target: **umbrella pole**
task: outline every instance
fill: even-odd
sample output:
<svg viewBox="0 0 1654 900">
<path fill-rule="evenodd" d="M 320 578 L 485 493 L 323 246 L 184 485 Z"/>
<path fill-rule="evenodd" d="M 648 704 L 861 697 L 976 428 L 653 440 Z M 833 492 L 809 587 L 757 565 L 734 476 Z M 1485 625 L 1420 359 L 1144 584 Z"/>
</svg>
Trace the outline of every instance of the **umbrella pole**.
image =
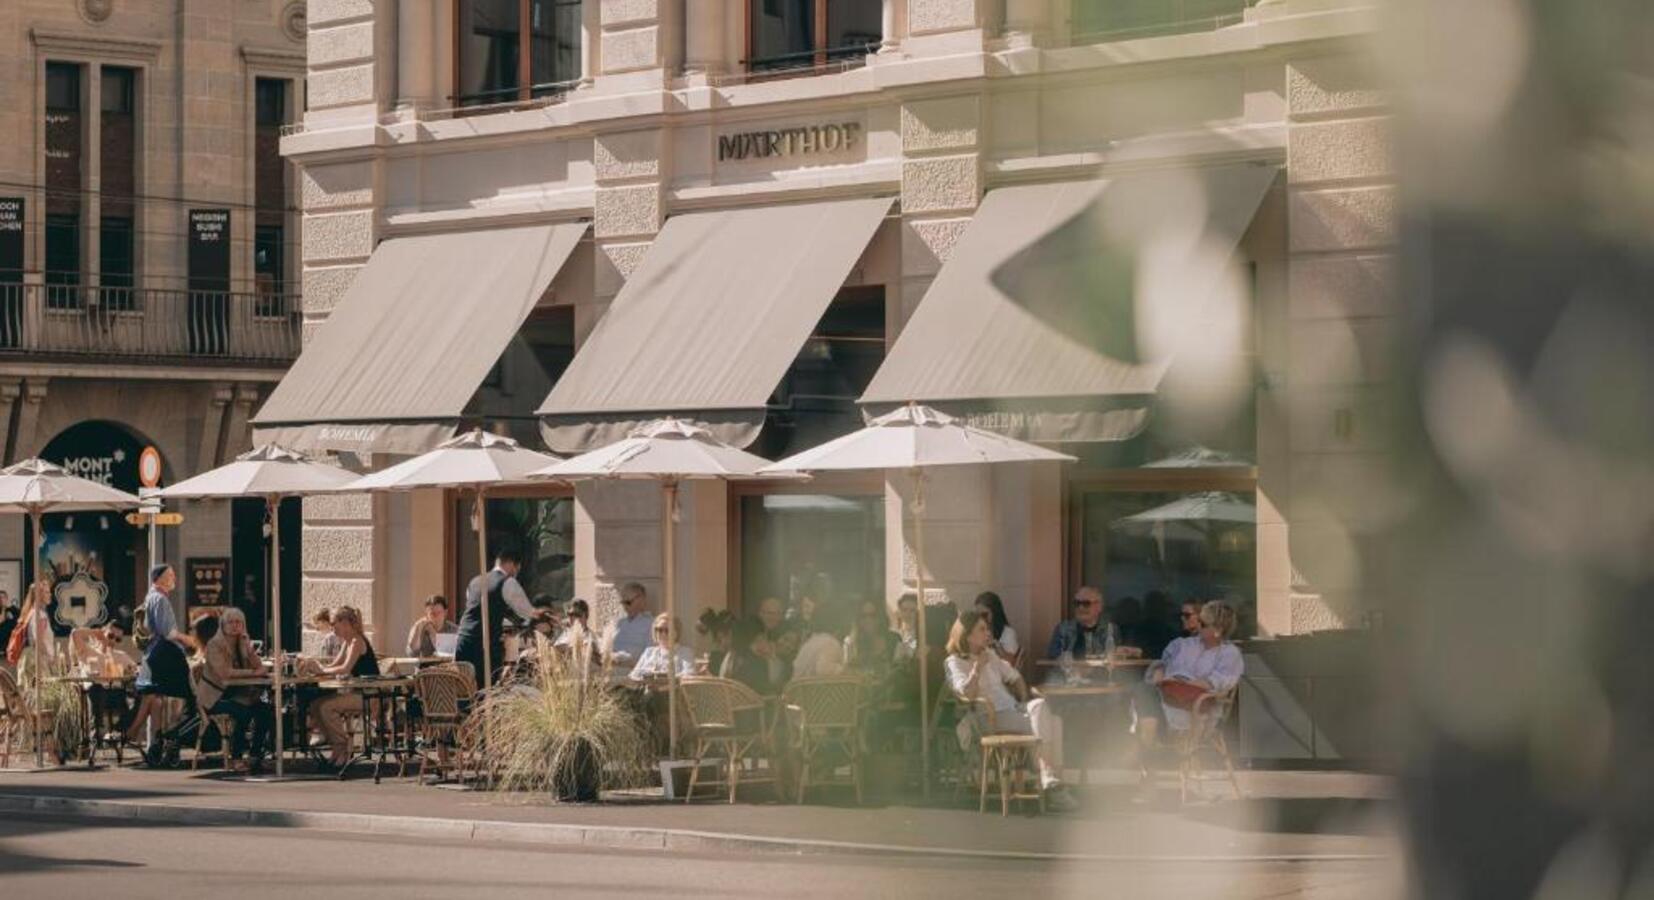
<svg viewBox="0 0 1654 900">
<path fill-rule="evenodd" d="M 927 801 L 930 796 L 931 756 L 931 739 L 929 723 L 928 647 L 926 617 L 925 559 L 923 538 L 924 474 L 916 468 L 911 471 L 914 482 L 914 522 L 917 595 L 918 664 L 920 681 L 920 723 L 922 762 L 922 786 L 923 796 Z"/>
<path fill-rule="evenodd" d="M 36 761 L 36 768 L 44 768 L 43 738 L 40 711 L 42 679 L 42 667 L 44 663 L 44 649 L 40 644 L 40 634 L 34 620 L 45 612 L 43 608 L 31 611 L 28 622 L 22 623 L 29 631 L 28 639 L 34 654 L 31 715 Z M 38 506 L 29 510 L 34 534 L 36 565 L 36 582 L 44 582 L 46 578 L 45 538 L 42 526 L 42 512 Z"/>
<path fill-rule="evenodd" d="M 275 718 L 274 739 L 275 774 L 278 779 L 284 776 L 284 729 L 282 667 L 280 660 L 282 649 L 280 574 L 280 496 L 274 495 L 266 498 L 271 528 L 271 544 L 269 566 L 270 577 L 268 581 L 270 596 L 268 602 L 273 614 L 273 630 L 271 636 L 273 655 L 278 661 L 274 668 L 272 681 Z"/>
<path fill-rule="evenodd" d="M 665 497 L 664 552 L 664 592 L 669 623 L 676 623 L 675 605 L 675 522 L 678 505 L 678 484 L 674 479 L 663 482 Z M 678 744 L 676 652 L 678 637 L 669 624 L 667 648 L 668 652 L 669 712 L 669 732 L 668 759 L 675 759 Z"/>
<path fill-rule="evenodd" d="M 491 571 L 487 551 L 487 530 L 485 500 L 485 488 L 478 484 L 476 499 L 476 507 L 479 561 L 480 570 L 482 581 L 478 582 L 481 595 L 479 603 L 479 611 L 481 615 L 484 669 L 480 683 L 485 691 L 491 686 L 492 669 L 490 611 L 488 604 L 487 574 Z"/>
</svg>

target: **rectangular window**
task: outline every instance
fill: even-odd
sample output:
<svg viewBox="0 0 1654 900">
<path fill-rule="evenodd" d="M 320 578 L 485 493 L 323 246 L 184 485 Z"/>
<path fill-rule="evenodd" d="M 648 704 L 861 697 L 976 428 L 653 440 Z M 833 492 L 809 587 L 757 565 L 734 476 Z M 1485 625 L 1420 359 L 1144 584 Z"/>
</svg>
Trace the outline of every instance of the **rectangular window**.
<svg viewBox="0 0 1654 900">
<path fill-rule="evenodd" d="M 574 501 L 570 496 L 554 497 L 490 497 L 486 504 L 489 543 L 497 549 L 516 549 L 521 554 L 521 567 L 517 579 L 533 603 L 542 604 L 550 600 L 565 601 L 572 599 L 574 590 Z M 477 571 L 477 539 L 473 522 L 474 502 L 468 498 L 456 498 L 451 508 L 456 555 L 456 579 L 451 596 L 464 599 L 466 586 Z"/>
<path fill-rule="evenodd" d="M 456 105 L 467 106 L 515 102 L 563 93 L 581 78 L 582 0 L 456 0 Z"/>
<path fill-rule="evenodd" d="M 255 82 L 254 187 L 255 204 L 254 227 L 254 244 L 255 316 L 279 317 L 285 314 L 286 272 L 287 258 L 285 242 L 289 200 L 288 163 L 280 154 L 280 130 L 288 121 L 290 82 L 284 79 L 256 78 Z"/>
<path fill-rule="evenodd" d="M 753 452 L 772 458 L 788 455 L 857 429 L 863 423 L 857 402 L 885 357 L 885 291 L 883 285 L 844 287 L 833 300 L 771 397 L 765 427 Z"/>
<path fill-rule="evenodd" d="M 837 622 L 854 622 L 856 608 L 865 600 L 882 600 L 885 593 L 884 505 L 882 496 L 784 493 L 740 497 L 741 604 L 745 612 L 752 615 L 766 596 L 781 599 L 793 610 L 805 595 L 837 613 Z"/>
<path fill-rule="evenodd" d="M 84 131 L 82 65 L 49 61 L 46 66 L 45 151 L 46 226 L 45 241 L 45 281 L 48 286 L 46 302 L 49 309 L 75 309 L 83 306 L 79 286 L 83 283 L 81 241 Z"/>
<path fill-rule="evenodd" d="M 1254 0 L 1073 0 L 1072 27 L 1075 43 L 1090 43 L 1214 29 L 1241 22 L 1246 9 Z"/>
<path fill-rule="evenodd" d="M 1178 603 L 1226 598 L 1238 610 L 1240 622 L 1236 637 L 1249 637 L 1256 629 L 1256 521 L 1254 493 L 1222 490 L 1110 490 L 1081 493 L 1080 502 L 1083 527 L 1081 583 L 1100 587 L 1108 602 L 1108 615 L 1120 626 L 1124 641 L 1153 653 L 1171 639 Z"/>
<path fill-rule="evenodd" d="M 100 71 L 101 89 L 100 109 L 101 143 L 99 148 L 101 169 L 99 252 L 100 304 L 108 309 L 129 310 L 136 308 L 135 284 L 136 264 L 135 202 L 137 179 L 137 69 L 103 65 Z"/>
<path fill-rule="evenodd" d="M 835 61 L 851 60 L 877 49 L 882 40 L 882 0 L 748 0 L 748 70 L 757 72 L 819 67 Z"/>
</svg>

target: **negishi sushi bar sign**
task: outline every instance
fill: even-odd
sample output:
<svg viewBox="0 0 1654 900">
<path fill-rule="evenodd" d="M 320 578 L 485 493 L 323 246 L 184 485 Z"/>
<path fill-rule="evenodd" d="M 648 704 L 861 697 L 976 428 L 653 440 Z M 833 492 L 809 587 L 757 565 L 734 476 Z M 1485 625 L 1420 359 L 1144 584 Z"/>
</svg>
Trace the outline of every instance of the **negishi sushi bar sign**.
<svg viewBox="0 0 1654 900">
<path fill-rule="evenodd" d="M 733 133 L 718 136 L 717 159 L 722 161 L 839 153 L 853 149 L 861 140 L 862 124 L 854 122 L 839 123 Z"/>
</svg>

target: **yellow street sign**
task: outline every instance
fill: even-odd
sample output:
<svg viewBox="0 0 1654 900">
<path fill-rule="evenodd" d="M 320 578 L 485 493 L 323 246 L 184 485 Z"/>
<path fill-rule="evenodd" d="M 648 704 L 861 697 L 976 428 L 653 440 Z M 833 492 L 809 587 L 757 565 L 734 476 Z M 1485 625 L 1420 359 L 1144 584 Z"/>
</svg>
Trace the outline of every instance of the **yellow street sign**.
<svg viewBox="0 0 1654 900">
<path fill-rule="evenodd" d="M 146 526 L 152 524 L 160 526 L 175 526 L 183 523 L 184 517 L 181 512 L 141 513 L 135 513 L 126 514 L 126 521 L 135 526 Z"/>
</svg>

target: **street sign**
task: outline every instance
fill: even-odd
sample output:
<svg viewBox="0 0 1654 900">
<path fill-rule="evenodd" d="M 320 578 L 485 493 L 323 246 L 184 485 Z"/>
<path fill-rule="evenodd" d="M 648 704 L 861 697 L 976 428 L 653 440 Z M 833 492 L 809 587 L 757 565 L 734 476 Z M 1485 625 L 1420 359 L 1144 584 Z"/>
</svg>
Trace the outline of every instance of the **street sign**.
<svg viewBox="0 0 1654 900">
<path fill-rule="evenodd" d="M 162 472 L 161 458 L 157 449 L 152 446 L 146 446 L 140 454 L 138 469 L 140 483 L 141 487 L 152 488 L 159 484 Z"/>
<path fill-rule="evenodd" d="M 127 514 L 125 518 L 128 523 L 135 526 L 145 526 L 153 524 L 159 526 L 174 526 L 183 524 L 184 518 L 182 512 L 172 512 L 150 513 L 135 512 Z"/>
</svg>

